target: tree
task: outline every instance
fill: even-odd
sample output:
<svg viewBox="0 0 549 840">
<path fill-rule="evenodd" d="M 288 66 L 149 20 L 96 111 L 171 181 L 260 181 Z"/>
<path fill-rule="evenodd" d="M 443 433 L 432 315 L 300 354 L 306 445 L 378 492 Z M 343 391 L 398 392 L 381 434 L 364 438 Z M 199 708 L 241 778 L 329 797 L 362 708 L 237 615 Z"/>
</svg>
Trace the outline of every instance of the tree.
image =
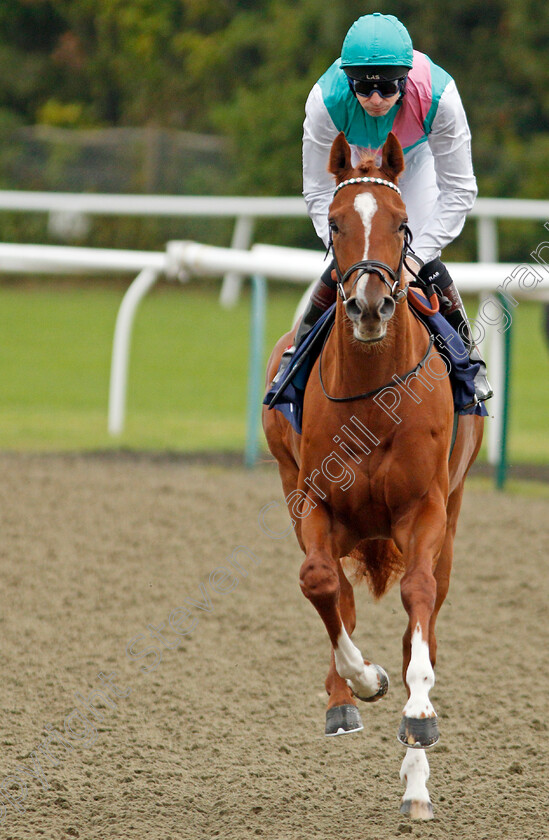
<svg viewBox="0 0 549 840">
<path fill-rule="evenodd" d="M 90 0 L 2 0 L 0 16 L 0 118 L 82 125 L 150 125 L 224 134 L 231 142 L 234 154 L 233 189 L 251 193 L 295 193 L 301 191 L 301 127 L 308 90 L 339 53 L 344 35 L 353 20 L 374 8 L 354 0 Z M 415 44 L 455 77 L 472 127 L 474 162 L 483 195 L 546 195 L 545 170 L 549 140 L 549 65 L 545 54 L 549 37 L 549 4 L 544 0 L 484 0 L 481 8 L 476 0 L 379 0 L 379 11 L 394 13 L 407 25 Z"/>
<path fill-rule="evenodd" d="M 51 53 L 64 26 L 63 20 L 57 13 L 49 0 L 2 0 L 0 7 L 0 118 L 4 124 L 33 119 L 37 108 L 48 92 L 56 83 L 56 75 L 50 60 Z"/>
</svg>

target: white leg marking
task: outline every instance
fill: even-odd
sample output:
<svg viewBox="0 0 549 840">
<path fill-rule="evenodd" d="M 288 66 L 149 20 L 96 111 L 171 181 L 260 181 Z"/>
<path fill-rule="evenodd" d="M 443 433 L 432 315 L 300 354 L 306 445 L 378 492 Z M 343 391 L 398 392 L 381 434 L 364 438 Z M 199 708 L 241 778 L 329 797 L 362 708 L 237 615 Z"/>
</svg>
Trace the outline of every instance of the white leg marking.
<svg viewBox="0 0 549 840">
<path fill-rule="evenodd" d="M 436 714 L 429 698 L 429 692 L 435 683 L 435 676 L 430 661 L 428 643 L 423 640 L 421 629 L 418 623 L 412 637 L 411 650 L 411 659 L 406 675 L 406 681 L 410 692 L 410 696 L 404 708 L 403 712 L 406 717 L 417 718 L 435 717 Z"/>
<path fill-rule="evenodd" d="M 356 197 L 354 203 L 354 207 L 360 216 L 364 226 L 364 250 L 363 259 L 368 259 L 369 243 L 370 235 L 373 216 L 377 210 L 377 201 L 371 193 L 363 193 Z M 363 275 L 357 283 L 356 296 L 364 298 L 366 288 L 368 281 L 368 275 Z"/>
<path fill-rule="evenodd" d="M 428 762 L 424 750 L 408 748 L 402 763 L 400 773 L 401 782 L 407 786 L 403 797 L 403 801 L 430 803 L 430 799 L 426 784 L 430 774 Z"/>
<path fill-rule="evenodd" d="M 380 687 L 381 683 L 378 669 L 373 664 L 365 665 L 361 652 L 354 644 L 343 626 L 338 641 L 338 646 L 334 651 L 336 668 L 338 673 L 347 683 L 355 693 L 361 697 L 370 697 L 377 693 Z"/>
</svg>

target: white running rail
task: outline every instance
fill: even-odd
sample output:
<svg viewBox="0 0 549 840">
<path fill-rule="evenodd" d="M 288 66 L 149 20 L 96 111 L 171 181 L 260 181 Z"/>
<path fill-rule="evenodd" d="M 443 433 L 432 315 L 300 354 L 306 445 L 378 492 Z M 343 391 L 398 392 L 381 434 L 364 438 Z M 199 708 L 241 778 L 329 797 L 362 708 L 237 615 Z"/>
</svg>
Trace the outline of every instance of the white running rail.
<svg viewBox="0 0 549 840">
<path fill-rule="evenodd" d="M 294 218 L 307 216 L 305 201 L 299 197 L 176 196 L 146 195 L 117 195 L 89 193 L 18 191 L 0 190 L 0 211 L 21 212 L 45 212 L 49 214 L 49 227 L 56 235 L 73 230 L 80 233 L 86 229 L 87 218 L 95 215 L 234 218 L 235 223 L 231 245 L 237 249 L 247 250 L 252 245 L 256 219 L 261 218 Z M 499 261 L 497 220 L 506 218 L 540 220 L 549 220 L 549 200 L 477 198 L 469 215 L 477 221 L 477 252 L 479 262 L 494 263 Z M 221 295 L 221 303 L 227 307 L 234 305 L 238 298 L 242 277 L 232 270 L 225 275 Z"/>
<path fill-rule="evenodd" d="M 258 276 L 306 285 L 317 279 L 325 265 L 323 253 L 258 244 L 247 250 L 209 246 L 193 242 L 170 242 L 165 252 L 130 251 L 54 246 L 0 244 L 0 270 L 5 272 L 44 273 L 55 274 L 71 272 L 96 273 L 139 272 L 124 296 L 117 316 L 113 344 L 109 396 L 108 428 L 111 435 L 119 435 L 124 429 L 128 369 L 133 321 L 140 302 L 161 276 L 185 282 L 191 276 L 224 276 L 228 271 L 243 276 Z M 490 415 L 495 418 L 488 426 L 489 461 L 497 464 L 501 457 L 502 438 L 501 427 L 503 383 L 506 373 L 503 366 L 502 323 L 493 318 L 487 322 L 485 301 L 500 288 L 520 301 L 525 298 L 549 301 L 549 284 L 546 279 L 535 289 L 522 288 L 519 281 L 528 270 L 536 271 L 539 277 L 544 270 L 537 264 L 519 266 L 503 263 L 449 263 L 448 267 L 459 288 L 464 292 L 480 295 L 480 312 L 484 311 L 490 370 L 496 395 L 490 403 Z M 256 376 L 263 363 L 260 351 L 250 364 Z"/>
</svg>

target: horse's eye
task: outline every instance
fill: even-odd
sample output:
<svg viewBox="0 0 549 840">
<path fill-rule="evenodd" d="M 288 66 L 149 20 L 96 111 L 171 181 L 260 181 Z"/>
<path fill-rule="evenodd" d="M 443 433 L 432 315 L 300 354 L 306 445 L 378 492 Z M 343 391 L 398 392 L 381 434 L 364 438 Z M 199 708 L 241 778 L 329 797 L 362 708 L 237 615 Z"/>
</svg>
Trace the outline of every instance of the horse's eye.
<svg viewBox="0 0 549 840">
<path fill-rule="evenodd" d="M 398 229 L 400 231 L 402 231 L 406 229 L 408 222 L 408 220 L 404 220 L 400 225 Z"/>
<path fill-rule="evenodd" d="M 337 224 L 334 220 L 330 219 L 329 222 L 329 227 L 333 234 L 334 233 L 338 233 L 339 229 Z"/>
</svg>

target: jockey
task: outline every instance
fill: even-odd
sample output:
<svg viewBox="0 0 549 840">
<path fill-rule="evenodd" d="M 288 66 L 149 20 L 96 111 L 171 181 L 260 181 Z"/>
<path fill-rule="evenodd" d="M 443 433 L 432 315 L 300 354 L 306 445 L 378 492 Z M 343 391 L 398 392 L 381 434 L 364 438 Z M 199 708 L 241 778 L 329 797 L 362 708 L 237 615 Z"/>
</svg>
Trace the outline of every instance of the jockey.
<svg viewBox="0 0 549 840">
<path fill-rule="evenodd" d="M 399 182 L 413 234 L 418 276 L 427 283 L 434 283 L 449 302 L 444 316 L 462 337 L 473 362 L 481 363 L 475 382 L 477 401 L 488 399 L 493 393 L 486 377 L 486 366 L 473 342 L 460 295 L 440 257 L 441 250 L 459 235 L 477 194 L 476 182 L 472 167 L 469 126 L 454 80 L 424 54 L 414 50 L 408 31 L 395 16 L 376 13 L 360 17 L 349 30 L 344 41 L 341 55 L 315 84 L 307 98 L 303 142 L 303 192 L 309 213 L 317 233 L 327 247 L 329 243 L 328 212 L 334 189 L 333 176 L 327 171 L 332 142 L 342 130 L 351 146 L 353 166 L 365 152 L 376 157 L 391 130 L 402 144 L 406 168 Z M 336 286 L 331 276 L 332 263 L 316 284 L 296 335 L 294 345 L 285 351 L 275 382 L 280 380 L 297 347 L 324 311 L 336 300 Z"/>
</svg>

